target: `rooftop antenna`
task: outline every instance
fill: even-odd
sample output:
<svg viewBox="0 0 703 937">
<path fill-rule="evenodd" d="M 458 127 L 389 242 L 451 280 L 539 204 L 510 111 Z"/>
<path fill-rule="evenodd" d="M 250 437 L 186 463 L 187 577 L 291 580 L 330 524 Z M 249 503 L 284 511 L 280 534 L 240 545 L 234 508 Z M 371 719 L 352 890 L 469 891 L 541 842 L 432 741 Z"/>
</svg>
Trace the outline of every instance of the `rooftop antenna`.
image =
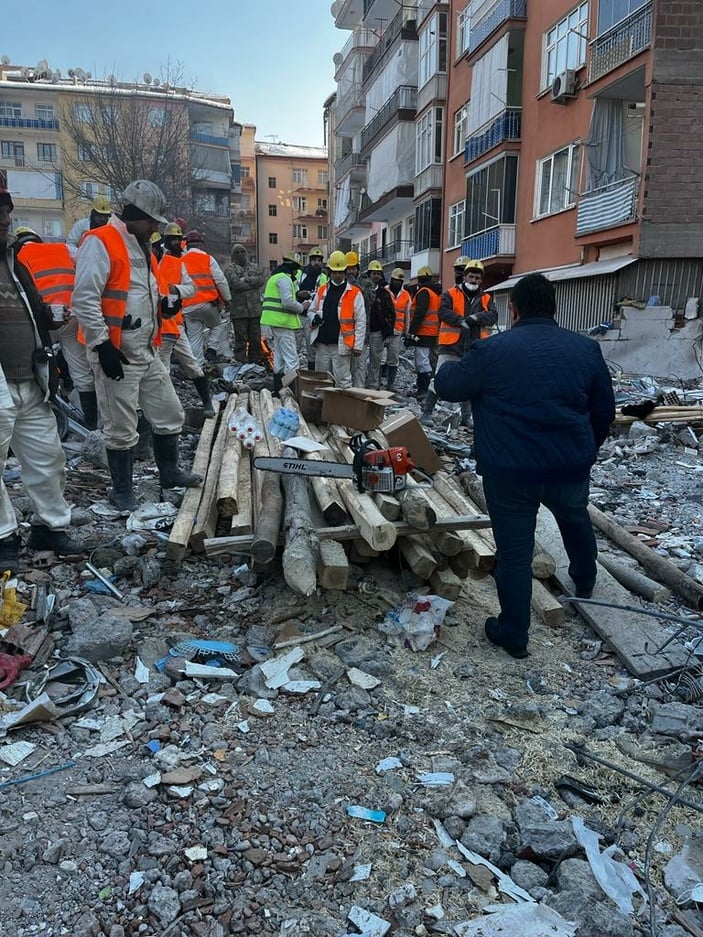
<svg viewBox="0 0 703 937">
<path fill-rule="evenodd" d="M 277 134 L 268 134 L 263 136 L 267 137 L 265 138 L 270 138 L 274 144 L 278 144 L 280 141 Z"/>
</svg>

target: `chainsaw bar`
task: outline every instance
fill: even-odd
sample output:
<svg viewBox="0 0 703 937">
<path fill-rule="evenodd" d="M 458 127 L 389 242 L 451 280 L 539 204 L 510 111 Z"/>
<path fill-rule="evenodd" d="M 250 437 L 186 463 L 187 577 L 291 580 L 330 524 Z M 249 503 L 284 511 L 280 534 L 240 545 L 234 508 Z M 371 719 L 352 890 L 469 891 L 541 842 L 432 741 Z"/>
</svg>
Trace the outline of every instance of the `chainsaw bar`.
<svg viewBox="0 0 703 937">
<path fill-rule="evenodd" d="M 255 458 L 253 464 L 258 469 L 277 471 L 286 474 L 296 474 L 308 477 L 329 477 L 349 479 L 354 479 L 354 471 L 351 464 L 326 461 L 289 459 L 263 456 Z"/>
</svg>

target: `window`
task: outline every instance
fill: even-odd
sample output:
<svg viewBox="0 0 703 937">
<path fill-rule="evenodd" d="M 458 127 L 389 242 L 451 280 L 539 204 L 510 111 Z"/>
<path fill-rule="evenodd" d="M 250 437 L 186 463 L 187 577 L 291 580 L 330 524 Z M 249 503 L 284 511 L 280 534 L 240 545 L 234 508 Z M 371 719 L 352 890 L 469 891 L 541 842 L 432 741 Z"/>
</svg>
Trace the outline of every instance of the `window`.
<svg viewBox="0 0 703 937">
<path fill-rule="evenodd" d="M 468 134 L 468 103 L 454 113 L 454 136 L 453 157 L 464 152 L 466 147 L 466 141 Z"/>
<path fill-rule="evenodd" d="M 91 200 L 99 194 L 99 186 L 97 183 L 89 181 L 80 181 L 80 188 L 81 196 Z"/>
<path fill-rule="evenodd" d="M 308 264 L 309 256 L 309 255 L 305 253 L 301 253 L 299 258 L 302 266 L 306 266 Z"/>
<path fill-rule="evenodd" d="M 276 217 L 277 215 L 277 205 L 275 204 L 269 204 L 268 207 L 268 215 L 271 217 Z"/>
<path fill-rule="evenodd" d="M 74 114 L 76 121 L 84 123 L 90 123 L 92 120 L 92 111 L 90 105 L 86 104 L 74 104 Z"/>
<path fill-rule="evenodd" d="M 307 169 L 294 168 L 292 172 L 293 179 L 293 183 L 300 186 L 307 186 L 308 180 L 308 173 Z"/>
<path fill-rule="evenodd" d="M 470 41 L 470 27 L 471 23 L 470 12 L 470 3 L 457 14 L 457 36 L 456 57 L 459 58 L 468 50 Z"/>
<path fill-rule="evenodd" d="M 240 198 L 238 207 L 244 211 L 250 211 L 251 203 L 251 199 L 249 195 L 242 195 Z"/>
<path fill-rule="evenodd" d="M 578 179 L 580 149 L 578 144 L 571 144 L 537 163 L 537 177 L 535 207 L 535 216 L 539 217 L 558 212 L 573 206 L 575 202 Z"/>
<path fill-rule="evenodd" d="M 0 156 L 4 159 L 14 160 L 16 166 L 24 166 L 24 145 L 22 142 L 2 141 L 0 144 Z"/>
<path fill-rule="evenodd" d="M 270 233 L 269 232 L 268 238 L 269 244 L 270 244 L 274 245 L 278 243 L 278 234 L 274 232 Z"/>
<path fill-rule="evenodd" d="M 296 212 L 303 213 L 307 212 L 307 198 L 294 196 L 292 200 L 293 208 Z"/>
<path fill-rule="evenodd" d="M 0 117 L 11 118 L 22 118 L 22 113 L 21 104 L 14 102 L 0 102 Z"/>
<path fill-rule="evenodd" d="M 166 112 L 165 108 L 157 107 L 153 107 L 149 109 L 149 123 L 151 127 L 156 128 L 165 126 L 166 122 Z"/>
<path fill-rule="evenodd" d="M 58 156 L 56 144 L 37 143 L 37 159 L 41 162 L 55 162 Z"/>
<path fill-rule="evenodd" d="M 425 201 L 416 207 L 414 227 L 414 249 L 416 253 L 425 250 L 439 248 L 442 222 L 442 203 L 440 198 L 433 198 Z"/>
<path fill-rule="evenodd" d="M 328 236 L 328 229 L 327 225 L 317 225 L 317 233 L 318 239 L 325 240 Z"/>
<path fill-rule="evenodd" d="M 599 36 L 617 23 L 626 18 L 638 9 L 646 4 L 648 0 L 599 0 L 598 13 L 598 34 Z"/>
<path fill-rule="evenodd" d="M 250 178 L 250 167 L 242 165 L 240 168 L 240 178 Z"/>
<path fill-rule="evenodd" d="M 50 121 L 55 119 L 55 111 L 53 105 L 43 104 L 35 104 L 35 115 L 36 119 Z"/>
<path fill-rule="evenodd" d="M 328 207 L 328 200 L 325 198 L 319 198 L 318 197 L 317 202 L 318 209 L 322 209 L 326 211 Z"/>
<path fill-rule="evenodd" d="M 60 219 L 42 219 L 42 236 L 46 238 L 62 238 L 62 224 Z"/>
<path fill-rule="evenodd" d="M 433 75 L 446 72 L 447 62 L 447 13 L 435 13 L 419 35 L 418 88 L 422 88 Z"/>
<path fill-rule="evenodd" d="M 544 79 L 544 87 L 550 87 L 556 76 L 567 69 L 577 69 L 585 64 L 588 28 L 588 2 L 582 2 L 545 34 Z"/>
<path fill-rule="evenodd" d="M 430 109 L 416 122 L 416 175 L 434 163 L 442 163 L 442 137 L 443 107 L 435 107 Z"/>
<path fill-rule="evenodd" d="M 460 246 L 464 233 L 464 216 L 465 204 L 463 200 L 450 206 L 449 211 L 448 244 L 448 248 Z"/>
<path fill-rule="evenodd" d="M 93 160 L 93 145 L 87 145 L 79 144 L 77 153 L 79 161 L 86 161 L 88 162 Z"/>
<path fill-rule="evenodd" d="M 306 225 L 297 224 L 293 224 L 292 229 L 294 239 L 304 240 L 303 241 L 307 240 L 308 233 Z"/>
<path fill-rule="evenodd" d="M 276 189 L 277 187 L 277 181 L 276 177 L 268 177 L 268 187 L 272 189 Z"/>
<path fill-rule="evenodd" d="M 318 170 L 317 176 L 319 185 L 327 185 L 329 181 L 329 172 L 326 170 Z"/>
<path fill-rule="evenodd" d="M 501 224 L 513 224 L 515 220 L 515 203 L 518 160 L 517 156 L 508 155 L 501 157 L 468 176 L 465 216 L 465 236 L 470 236 L 497 227 Z"/>
</svg>

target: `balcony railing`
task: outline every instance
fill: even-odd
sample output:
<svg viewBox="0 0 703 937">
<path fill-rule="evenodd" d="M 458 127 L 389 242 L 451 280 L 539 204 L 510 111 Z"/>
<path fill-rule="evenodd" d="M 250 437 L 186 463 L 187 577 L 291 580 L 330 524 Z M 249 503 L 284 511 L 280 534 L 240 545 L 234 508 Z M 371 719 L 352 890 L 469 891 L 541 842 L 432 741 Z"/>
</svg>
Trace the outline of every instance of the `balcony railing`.
<svg viewBox="0 0 703 937">
<path fill-rule="evenodd" d="M 613 183 L 581 195 L 578 203 L 576 232 L 577 236 L 595 231 L 609 228 L 634 221 L 637 215 L 638 177 Z"/>
<path fill-rule="evenodd" d="M 354 30 L 340 52 L 339 64 L 335 66 L 337 74 L 350 55 L 356 50 L 369 49 L 373 49 L 376 45 L 378 41 L 378 35 L 369 29 L 362 27 Z"/>
<path fill-rule="evenodd" d="M 443 166 L 440 164 L 432 164 L 416 174 L 414 182 L 414 191 L 415 197 L 433 188 L 442 188 L 443 182 Z"/>
<path fill-rule="evenodd" d="M 469 42 L 469 54 L 479 47 L 496 29 L 509 19 L 518 18 L 525 18 L 527 14 L 527 0 L 497 0 L 492 5 L 485 4 L 477 11 L 479 18 L 472 27 Z"/>
<path fill-rule="evenodd" d="M 0 127 L 13 127 L 29 129 L 48 130 L 59 130 L 59 121 L 55 119 L 48 120 L 12 117 L 6 117 L 4 116 L 0 118 Z"/>
<path fill-rule="evenodd" d="M 355 168 L 361 169 L 365 166 L 360 152 L 350 152 L 350 153 L 336 161 L 334 165 L 335 175 L 338 180 L 348 172 Z"/>
<path fill-rule="evenodd" d="M 372 52 L 367 59 L 363 66 L 362 78 L 363 82 L 367 81 L 385 55 L 399 36 L 411 40 L 418 40 L 415 19 L 406 19 L 407 14 L 402 7 L 391 21 Z"/>
<path fill-rule="evenodd" d="M 215 136 L 195 131 L 191 131 L 191 141 L 213 146 L 229 147 L 229 139 L 226 137 Z"/>
<path fill-rule="evenodd" d="M 410 261 L 413 251 L 413 242 L 409 240 L 398 240 L 389 243 L 375 250 L 369 252 L 360 256 L 360 264 L 362 268 L 372 260 L 377 260 L 385 264 L 391 264 L 403 261 Z"/>
<path fill-rule="evenodd" d="M 342 122 L 344 118 L 352 109 L 364 107 L 365 101 L 361 83 L 355 83 L 350 86 L 348 90 L 338 98 L 335 104 L 336 119 L 338 125 Z"/>
<path fill-rule="evenodd" d="M 465 153 L 465 163 L 471 162 L 484 154 L 497 145 L 508 140 L 519 140 L 521 136 L 521 108 L 508 108 L 467 138 Z"/>
<path fill-rule="evenodd" d="M 513 256 L 515 252 L 515 224 L 502 224 L 491 229 L 463 239 L 461 251 L 462 255 L 482 260 L 498 256 Z"/>
<path fill-rule="evenodd" d="M 416 108 L 417 94 L 417 87 L 408 85 L 400 85 L 393 93 L 390 98 L 386 101 L 373 118 L 361 131 L 361 146 L 362 152 L 397 112 L 402 110 L 411 111 L 414 117 Z"/>
<path fill-rule="evenodd" d="M 589 81 L 593 81 L 622 64 L 648 47 L 652 42 L 653 0 L 650 1 L 594 40 L 590 42 L 589 71 Z"/>
</svg>

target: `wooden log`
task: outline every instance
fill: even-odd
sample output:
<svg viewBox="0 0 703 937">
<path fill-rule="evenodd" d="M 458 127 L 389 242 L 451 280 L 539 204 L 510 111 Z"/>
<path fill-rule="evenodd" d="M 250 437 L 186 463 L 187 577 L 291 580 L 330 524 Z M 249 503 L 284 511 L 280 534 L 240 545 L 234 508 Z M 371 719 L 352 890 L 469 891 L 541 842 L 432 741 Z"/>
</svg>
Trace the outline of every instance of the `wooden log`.
<svg viewBox="0 0 703 937">
<path fill-rule="evenodd" d="M 251 556 L 255 563 L 261 566 L 267 565 L 274 559 L 278 544 L 283 512 L 283 498 L 279 475 L 275 472 L 252 469 L 252 475 L 255 510 L 255 527 L 254 536 L 251 546 Z M 259 394 L 251 393 L 250 398 L 250 407 L 252 414 L 257 421 L 263 422 Z M 270 454 L 268 439 L 265 432 L 263 437 L 256 445 L 253 451 L 254 457 L 263 456 Z M 280 453 L 276 449 L 275 456 Z"/>
<path fill-rule="evenodd" d="M 652 580 L 640 572 L 623 563 L 614 557 L 599 552 L 598 561 L 620 584 L 649 601 L 655 603 L 663 601 L 671 595 L 671 590 L 660 583 Z"/>
<path fill-rule="evenodd" d="M 355 540 L 351 542 L 349 549 L 349 559 L 351 564 L 358 565 L 362 565 L 364 566 L 369 564 L 371 560 L 370 556 L 359 553 L 358 548 L 359 540 Z"/>
<path fill-rule="evenodd" d="M 236 406 L 236 396 L 229 398 L 224 408 L 212 449 L 203 486 L 201 500 L 191 533 L 190 546 L 194 553 L 204 553 L 204 540 L 214 536 L 217 523 L 218 508 L 217 503 L 217 492 L 223 455 L 228 438 L 232 436 L 227 423 Z"/>
<path fill-rule="evenodd" d="M 317 589 L 317 566 L 320 549 L 318 538 L 311 518 L 310 489 L 307 479 L 295 474 L 283 474 L 282 481 L 285 494 L 284 517 L 285 543 L 282 560 L 284 577 L 287 584 L 293 591 L 306 596 L 311 595 Z M 284 446 L 281 454 L 286 458 L 295 458 L 297 454 L 294 449 Z"/>
<path fill-rule="evenodd" d="M 426 581 L 438 568 L 438 563 L 426 539 L 418 534 L 401 538 L 398 542 L 401 554 L 412 571 L 419 578 Z"/>
<path fill-rule="evenodd" d="M 449 568 L 445 569 L 438 569 L 433 572 L 429 578 L 429 584 L 433 593 L 451 601 L 456 601 L 461 593 L 463 586 L 462 580 Z"/>
<path fill-rule="evenodd" d="M 318 578 L 320 587 L 324 589 L 337 590 L 346 590 L 348 582 L 349 570 L 349 562 L 341 542 L 331 540 L 320 542 L 320 550 L 318 562 Z"/>
<path fill-rule="evenodd" d="M 668 586 L 692 607 L 698 610 L 703 609 L 703 586 L 677 568 L 673 563 L 656 553 L 628 532 L 619 524 L 593 505 L 589 505 L 588 511 L 593 524 L 610 538 L 614 542 L 633 556 L 654 577 Z"/>
<path fill-rule="evenodd" d="M 448 556 L 448 567 L 462 580 L 466 579 L 475 567 L 473 550 L 464 547 L 458 554 Z"/>
<path fill-rule="evenodd" d="M 399 493 L 398 498 L 401 513 L 406 522 L 416 529 L 422 531 L 429 531 L 437 522 L 437 513 L 424 493 L 416 486 L 407 488 Z"/>
<path fill-rule="evenodd" d="M 383 493 L 375 493 L 374 500 L 380 512 L 386 520 L 395 521 L 401 517 L 401 507 L 397 498 L 391 495 Z"/>
<path fill-rule="evenodd" d="M 178 562 L 184 558 L 202 495 L 202 487 L 186 489 L 179 511 L 171 531 L 166 549 L 166 554 L 169 559 Z M 220 401 L 212 401 L 215 412 L 214 418 L 205 420 L 203 426 L 193 462 L 192 471 L 203 476 L 206 474 L 220 406 Z"/>
<path fill-rule="evenodd" d="M 544 585 L 542 581 L 538 579 L 533 579 L 531 604 L 533 609 L 544 623 L 550 627 L 559 627 L 564 624 L 565 614 L 564 608 Z"/>
<path fill-rule="evenodd" d="M 536 552 L 533 557 L 532 562 L 532 573 L 533 577 L 539 580 L 545 580 L 551 578 L 556 573 L 556 564 L 554 558 L 549 554 L 542 552 Z"/>
<path fill-rule="evenodd" d="M 253 532 L 253 518 L 251 468 L 250 452 L 246 449 L 239 460 L 238 471 L 238 481 L 239 487 L 237 505 L 238 509 L 236 514 L 231 517 L 230 536 L 249 535 Z"/>
<path fill-rule="evenodd" d="M 463 539 L 459 532 L 453 531 L 441 531 L 437 533 L 431 532 L 431 538 L 437 550 L 443 555 L 450 558 L 463 552 L 465 548 L 465 544 Z"/>
<path fill-rule="evenodd" d="M 379 551 L 373 548 L 365 541 L 361 537 L 353 541 L 357 554 L 374 559 L 380 555 Z"/>
<path fill-rule="evenodd" d="M 234 517 L 239 510 L 238 505 L 239 466 L 242 449 L 241 444 L 234 433 L 228 432 L 224 446 L 217 486 L 216 500 L 218 513 L 223 517 Z M 248 404 L 248 394 L 239 395 L 232 394 L 229 401 L 234 401 L 231 413 L 240 407 L 246 408 Z"/>
</svg>

